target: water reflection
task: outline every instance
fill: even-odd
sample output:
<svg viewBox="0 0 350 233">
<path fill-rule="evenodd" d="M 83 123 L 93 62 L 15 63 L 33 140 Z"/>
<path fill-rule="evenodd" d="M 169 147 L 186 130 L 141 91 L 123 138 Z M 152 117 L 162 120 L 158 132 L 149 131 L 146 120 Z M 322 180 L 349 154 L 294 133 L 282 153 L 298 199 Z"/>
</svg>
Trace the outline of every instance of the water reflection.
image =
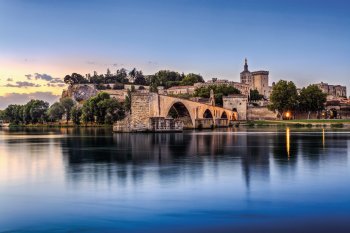
<svg viewBox="0 0 350 233">
<path fill-rule="evenodd" d="M 174 181 L 179 180 L 182 176 L 187 175 L 192 179 L 203 176 L 207 165 L 210 164 L 209 170 L 214 174 L 218 173 L 219 167 L 229 165 L 241 169 L 246 187 L 250 187 L 252 177 L 260 181 L 269 182 L 271 166 L 283 173 L 294 174 L 299 158 L 304 165 L 311 163 L 317 166 L 320 160 L 328 159 L 322 156 L 327 156 L 330 152 L 339 154 L 339 148 L 343 148 L 342 152 L 347 159 L 347 141 L 338 139 L 348 139 L 346 135 L 331 133 L 326 136 L 325 131 L 305 132 L 286 128 L 284 135 L 282 130 L 275 129 L 269 132 L 260 131 L 254 132 L 248 129 L 232 129 L 228 131 L 202 132 L 192 132 L 173 134 L 111 134 L 103 129 L 88 131 L 66 129 L 66 133 L 70 136 L 60 139 L 63 150 L 63 157 L 67 165 L 67 179 L 76 182 L 92 179 L 94 182 L 107 179 L 111 182 L 116 177 L 121 184 L 127 183 L 126 179 L 130 177 L 134 183 L 141 182 L 147 173 L 143 166 L 151 166 L 161 167 L 157 170 L 160 181 L 166 182 L 170 178 Z M 326 146 L 326 137 L 327 143 L 332 144 L 328 151 L 323 150 Z M 336 143 L 336 152 L 333 144 Z"/>
<path fill-rule="evenodd" d="M 120 227 L 120 221 L 135 221 L 139 224 L 122 224 L 129 229 L 137 226 L 150 227 L 150 232 L 160 225 L 167 226 L 177 223 L 184 226 L 194 225 L 246 223 L 279 219 L 282 211 L 286 218 L 312 216 L 317 213 L 327 216 L 332 212 L 332 208 L 343 209 L 347 214 L 350 210 L 350 168 L 348 160 L 349 133 L 344 131 L 332 131 L 322 128 L 309 130 L 294 128 L 238 128 L 209 131 L 188 131 L 184 133 L 152 134 L 112 134 L 110 129 L 99 128 L 95 129 L 45 129 L 0 131 L 0 194 L 5 203 L 0 210 L 0 230 L 24 230 L 27 225 L 17 228 L 16 218 L 20 218 L 24 223 L 26 219 L 37 226 L 48 226 L 49 230 L 56 229 L 57 223 L 50 225 L 46 218 L 58 219 L 66 225 L 59 230 L 70 230 L 72 218 L 83 226 L 94 227 L 107 224 L 112 230 L 116 226 Z M 81 220 L 86 218 L 87 212 L 94 221 L 88 222 Z M 16 202 L 21 208 L 14 208 Z M 142 223 L 144 219 L 148 220 L 148 224 Z M 32 213 L 38 213 L 37 219 Z M 3 216 L 11 220 L 5 221 Z M 44 200 L 49 200 L 41 205 Z"/>
<path fill-rule="evenodd" d="M 286 129 L 286 147 L 288 158 L 289 160 L 290 156 L 290 129 L 288 126 Z"/>
<path fill-rule="evenodd" d="M 192 177 L 204 175 L 204 167 L 209 163 L 213 173 L 217 173 L 217 169 L 225 164 L 241 167 L 246 188 L 250 186 L 250 181 L 252 176 L 268 182 L 270 175 L 271 165 L 282 172 L 295 170 L 299 158 L 303 164 L 313 163 L 317 164 L 331 154 L 343 155 L 343 159 L 347 159 L 348 134 L 332 132 L 326 132 L 324 128 L 319 130 L 305 132 L 287 127 L 283 135 L 283 129 L 269 129 L 268 133 L 263 130 L 240 129 L 218 130 L 214 132 L 206 131 L 164 134 L 112 134 L 109 129 L 57 129 L 45 130 L 41 129 L 9 131 L 1 131 L 1 147 L 2 152 L 1 161 L 8 160 L 12 162 L 16 159 L 32 160 L 36 162 L 41 161 L 45 162 L 46 155 L 52 155 L 59 161 L 61 157 L 65 165 L 67 179 L 76 182 L 86 179 L 98 180 L 98 178 L 111 180 L 115 175 L 120 182 L 130 175 L 135 182 L 143 180 L 144 172 L 142 165 L 163 167 L 167 169 L 159 169 L 158 174 L 160 179 L 167 179 L 170 175 L 174 180 L 179 179 L 185 171 L 189 171 Z M 26 165 L 16 161 L 17 166 L 22 166 L 20 170 L 29 169 Z M 28 156 L 21 158 L 19 154 L 24 154 Z"/>
</svg>

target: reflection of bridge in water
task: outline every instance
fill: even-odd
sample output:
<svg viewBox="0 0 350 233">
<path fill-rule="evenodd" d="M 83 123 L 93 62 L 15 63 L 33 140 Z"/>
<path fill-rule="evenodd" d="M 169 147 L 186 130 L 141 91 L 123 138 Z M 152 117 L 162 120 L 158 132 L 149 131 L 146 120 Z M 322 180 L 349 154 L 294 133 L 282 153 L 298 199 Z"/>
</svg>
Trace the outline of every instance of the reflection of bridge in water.
<svg viewBox="0 0 350 233">
<path fill-rule="evenodd" d="M 134 93 L 131 98 L 131 114 L 124 120 L 115 124 L 114 131 L 124 132 L 147 131 L 161 131 L 182 130 L 182 128 L 202 128 L 225 127 L 232 125 L 237 119 L 237 111 L 215 106 L 214 101 L 211 101 L 212 104 L 202 103 L 180 98 L 156 94 L 158 93 Z"/>
<path fill-rule="evenodd" d="M 293 177 L 297 173 L 299 165 L 315 169 L 321 169 L 324 163 L 348 163 L 348 145 L 349 136 L 345 134 L 335 134 L 317 130 L 307 133 L 298 131 L 293 129 L 277 131 L 265 129 L 251 131 L 242 128 L 218 129 L 214 131 L 188 132 L 181 134 L 172 133 L 156 134 L 115 134 L 111 138 L 110 131 L 102 129 L 74 129 L 78 132 L 68 134 L 80 136 L 61 138 L 64 160 L 67 164 L 69 180 L 77 182 L 87 179 L 117 179 L 123 183 L 128 178 L 141 181 L 149 171 L 157 171 L 160 180 L 167 182 L 170 176 L 174 180 L 181 180 L 183 176 L 196 177 L 204 175 L 206 168 L 214 169 L 213 172 L 228 168 L 233 171 L 237 171 L 248 188 L 256 182 L 269 183 L 271 172 Z"/>
</svg>

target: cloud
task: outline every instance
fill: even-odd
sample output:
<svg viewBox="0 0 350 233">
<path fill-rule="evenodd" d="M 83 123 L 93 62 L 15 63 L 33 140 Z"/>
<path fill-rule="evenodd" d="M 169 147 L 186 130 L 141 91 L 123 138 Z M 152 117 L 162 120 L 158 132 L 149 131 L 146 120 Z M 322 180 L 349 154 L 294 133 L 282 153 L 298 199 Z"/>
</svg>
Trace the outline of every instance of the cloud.
<svg viewBox="0 0 350 233">
<path fill-rule="evenodd" d="M 50 81 L 54 79 L 53 77 L 47 74 L 42 74 L 36 73 L 35 72 L 34 77 L 36 80 L 41 79 L 41 80 Z"/>
<path fill-rule="evenodd" d="M 147 64 L 150 66 L 157 66 L 158 64 L 158 62 L 149 60 L 148 62 L 147 60 Z"/>
<path fill-rule="evenodd" d="M 65 82 L 60 78 L 54 78 L 49 82 L 52 83 L 59 83 L 63 84 Z"/>
<path fill-rule="evenodd" d="M 89 65 L 95 65 L 97 63 L 93 61 L 87 61 L 86 63 Z"/>
<path fill-rule="evenodd" d="M 14 80 L 12 78 L 8 78 L 7 80 L 8 82 L 12 82 Z"/>
<path fill-rule="evenodd" d="M 65 87 L 66 85 L 67 84 L 61 83 L 55 84 L 49 83 L 45 86 L 52 87 Z"/>
<path fill-rule="evenodd" d="M 32 99 L 38 99 L 46 101 L 50 103 L 51 104 L 56 101 L 58 101 L 60 97 L 59 95 L 55 95 L 50 92 L 35 92 L 33 93 L 24 94 L 14 93 L 8 93 L 3 96 L 0 96 L 0 109 L 5 109 L 8 105 L 13 104 L 24 104 L 31 100 Z"/>
<path fill-rule="evenodd" d="M 4 85 L 4 87 L 15 87 L 20 88 L 35 87 L 41 87 L 41 85 L 25 81 L 21 82 L 23 81 L 20 81 L 16 82 L 16 84 L 12 84 L 8 83 L 9 84 Z"/>
<path fill-rule="evenodd" d="M 28 79 L 26 80 L 32 80 L 32 75 L 30 74 L 28 74 L 24 76 Z"/>
</svg>

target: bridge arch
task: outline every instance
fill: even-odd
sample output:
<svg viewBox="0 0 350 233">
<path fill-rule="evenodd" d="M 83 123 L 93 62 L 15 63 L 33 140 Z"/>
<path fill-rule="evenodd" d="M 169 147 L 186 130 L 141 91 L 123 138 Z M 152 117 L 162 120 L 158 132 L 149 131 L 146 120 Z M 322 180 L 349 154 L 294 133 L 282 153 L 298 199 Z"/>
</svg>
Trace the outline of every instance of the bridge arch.
<svg viewBox="0 0 350 233">
<path fill-rule="evenodd" d="M 227 119 L 228 117 L 227 113 L 225 112 L 227 111 L 223 111 L 223 113 L 221 115 L 221 119 Z"/>
<path fill-rule="evenodd" d="M 212 112 L 208 109 L 206 109 L 203 114 L 203 118 L 208 118 L 206 119 L 211 118 L 213 119 L 214 118 Z"/>
<path fill-rule="evenodd" d="M 195 120 L 193 116 L 192 115 L 191 110 L 184 102 L 180 101 L 173 101 L 168 107 L 165 112 L 166 116 L 166 117 L 170 117 L 183 121 L 185 129 L 186 128 L 194 128 L 194 122 Z"/>
</svg>

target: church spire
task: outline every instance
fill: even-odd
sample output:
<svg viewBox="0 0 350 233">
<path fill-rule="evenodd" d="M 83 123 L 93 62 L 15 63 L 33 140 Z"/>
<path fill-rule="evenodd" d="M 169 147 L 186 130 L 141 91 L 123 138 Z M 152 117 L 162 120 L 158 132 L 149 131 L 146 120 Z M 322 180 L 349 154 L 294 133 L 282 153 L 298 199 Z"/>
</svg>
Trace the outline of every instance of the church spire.
<svg viewBox="0 0 350 233">
<path fill-rule="evenodd" d="M 244 71 L 247 72 L 248 70 L 247 58 L 245 58 L 245 60 Z"/>
</svg>

